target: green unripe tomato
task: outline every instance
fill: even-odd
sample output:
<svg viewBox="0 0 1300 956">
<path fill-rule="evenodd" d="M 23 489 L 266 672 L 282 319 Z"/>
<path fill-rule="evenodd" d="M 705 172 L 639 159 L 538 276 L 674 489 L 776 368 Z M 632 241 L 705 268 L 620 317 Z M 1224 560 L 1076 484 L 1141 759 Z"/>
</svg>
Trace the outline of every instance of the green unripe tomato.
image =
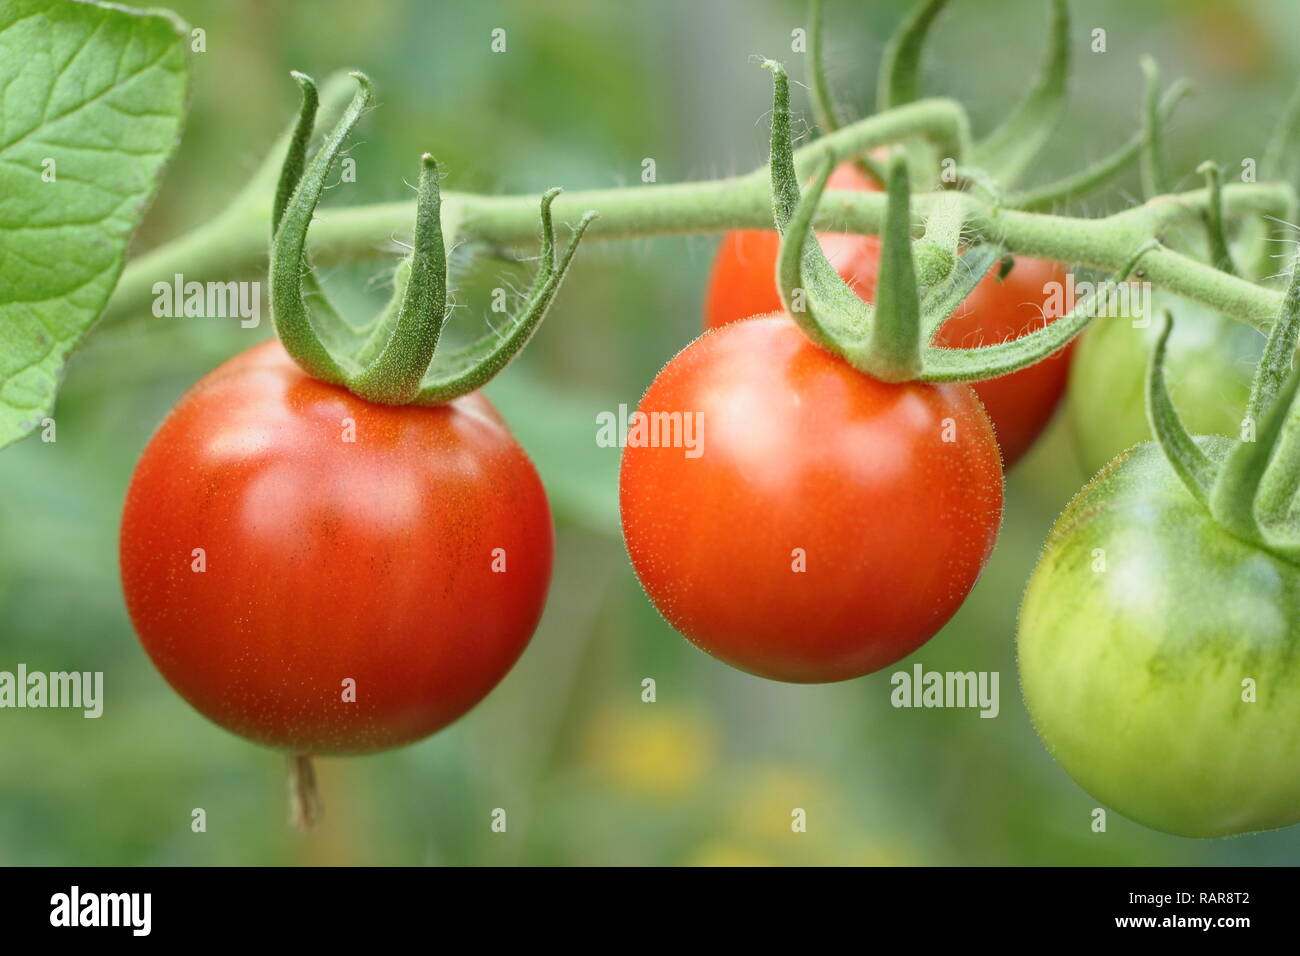
<svg viewBox="0 0 1300 956">
<path fill-rule="evenodd" d="M 1018 654 L 1022 690 L 1035 728 L 1053 756 L 1079 784 L 1102 803 L 1149 827 L 1182 836 L 1215 837 L 1287 826 L 1300 819 L 1300 567 L 1226 533 L 1187 492 L 1155 444 L 1144 444 L 1118 458 L 1077 495 L 1054 525 L 1024 597 L 1019 619 Z M 1197 439 L 1212 459 L 1220 460 L 1232 443 L 1218 437 Z"/>
<path fill-rule="evenodd" d="M 1156 294 L 1146 328 L 1135 328 L 1129 316 L 1097 318 L 1082 337 L 1077 347 L 1068 390 L 1069 415 L 1081 463 L 1090 476 L 1127 448 L 1153 439 L 1145 412 L 1145 380 L 1150 357 L 1160 326 L 1160 308 L 1170 307 L 1175 321 L 1166 356 L 1165 373 L 1170 394 L 1190 433 L 1238 438 L 1254 370 L 1264 343 L 1264 336 L 1244 323 L 1229 319 L 1196 304 Z"/>
</svg>

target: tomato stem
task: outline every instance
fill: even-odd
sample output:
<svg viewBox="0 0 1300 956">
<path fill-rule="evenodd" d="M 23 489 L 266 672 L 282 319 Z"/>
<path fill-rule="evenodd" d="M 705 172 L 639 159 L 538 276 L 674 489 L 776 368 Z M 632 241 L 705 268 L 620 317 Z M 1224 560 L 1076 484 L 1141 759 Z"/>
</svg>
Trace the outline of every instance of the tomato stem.
<svg viewBox="0 0 1300 956">
<path fill-rule="evenodd" d="M 975 192 L 925 191 L 912 195 L 912 210 L 927 221 L 941 204 L 959 203 L 968 241 L 1002 244 L 1008 252 L 1109 271 L 1120 267 L 1137 244 L 1174 224 L 1198 221 L 1212 200 L 1206 188 L 1165 196 L 1097 220 L 1039 212 L 1099 187 L 1142 150 L 1146 134 L 1080 174 L 1001 201 Z M 555 202 L 553 213 L 562 221 L 576 222 L 586 209 L 600 209 L 601 222 L 592 239 L 634 238 L 768 227 L 771 221 L 771 173 L 766 165 L 749 174 L 717 180 L 570 192 Z M 260 169 L 220 216 L 129 263 L 106 311 L 103 325 L 148 313 L 157 277 L 193 273 L 221 279 L 249 277 L 264 269 L 267 214 L 285 146 L 280 145 L 275 160 Z M 794 152 L 795 168 L 803 179 L 828 159 L 851 159 L 881 145 L 922 140 L 961 170 L 971 149 L 968 118 L 959 102 L 927 98 L 851 123 Z M 1226 274 L 1187 255 L 1161 247 L 1143 261 L 1149 282 L 1266 332 L 1282 301 L 1278 291 Z M 408 229 L 414 211 L 411 202 L 396 202 L 317 211 L 309 242 L 313 259 L 324 264 L 388 256 L 393 235 Z M 496 244 L 536 242 L 536 197 L 441 193 L 442 232 L 447 249 L 460 240 Z M 1225 220 L 1268 216 L 1287 222 L 1294 218 L 1296 194 L 1272 166 L 1264 170 L 1274 181 L 1225 185 L 1219 194 Z M 885 221 L 885 196 L 835 189 L 827 193 L 813 217 L 813 228 L 879 235 Z M 322 107 L 332 110 L 344 89 L 334 81 L 322 87 Z M 1162 123 L 1186 86 L 1177 84 L 1165 94 L 1158 114 Z M 280 140 L 292 144 L 296 126 Z M 310 294 L 313 276 L 303 277 Z"/>
<path fill-rule="evenodd" d="M 918 282 L 924 287 L 933 286 L 947 278 L 955 266 L 961 245 L 967 207 L 962 201 L 961 194 L 955 191 L 940 193 L 925 222 L 924 234 L 914 246 L 913 251 Z"/>
<path fill-rule="evenodd" d="M 1226 274 L 1238 275 L 1228 245 L 1223 216 L 1221 170 L 1218 165 L 1211 161 L 1205 161 L 1196 170 L 1205 176 L 1209 198 L 1203 216 L 1209 247 L 1211 263 Z"/>
<path fill-rule="evenodd" d="M 322 817 L 324 807 L 318 791 L 314 765 L 311 756 L 303 754 L 289 756 L 289 778 L 290 822 L 296 829 L 305 832 L 313 828 Z"/>
<path fill-rule="evenodd" d="M 1164 167 L 1163 142 L 1160 108 L 1159 71 L 1154 59 L 1150 55 L 1142 57 L 1140 63 L 1145 79 L 1144 113 L 1144 137 L 1141 158 L 1141 174 L 1145 199 L 1150 199 L 1167 191 Z"/>
</svg>

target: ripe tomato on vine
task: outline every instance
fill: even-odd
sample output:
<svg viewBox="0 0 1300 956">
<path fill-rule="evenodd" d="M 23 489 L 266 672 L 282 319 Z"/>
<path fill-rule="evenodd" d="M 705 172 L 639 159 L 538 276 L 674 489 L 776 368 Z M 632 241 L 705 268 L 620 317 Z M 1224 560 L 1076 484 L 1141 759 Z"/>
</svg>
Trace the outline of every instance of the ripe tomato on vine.
<svg viewBox="0 0 1300 956">
<path fill-rule="evenodd" d="M 175 407 L 144 451 L 129 486 L 121 527 L 121 581 L 132 622 L 150 658 L 177 692 L 212 721 L 258 743 L 295 754 L 322 755 L 372 752 L 420 740 L 458 718 L 486 695 L 510 669 L 533 635 L 544 606 L 552 568 L 553 530 L 546 495 L 531 463 L 489 402 L 476 392 L 435 408 L 378 405 L 305 375 L 274 340 L 239 355 L 200 380 Z"/>
<path fill-rule="evenodd" d="M 1001 517 L 1002 470 L 991 426 L 972 390 L 963 384 L 881 383 L 813 344 L 787 317 L 767 317 L 728 326 L 697 339 L 670 362 L 652 383 L 637 409 L 646 416 L 692 410 L 705 422 L 701 452 L 696 458 L 675 447 L 627 447 L 620 476 L 621 513 L 627 550 L 646 592 L 670 624 L 698 646 L 740 669 L 768 678 L 796 682 L 830 682 L 861 676 L 900 660 L 934 635 L 957 609 L 982 570 L 996 539 Z"/>
<path fill-rule="evenodd" d="M 1005 278 L 995 264 L 937 333 L 934 343 L 953 348 L 966 348 L 1015 339 L 1060 317 L 1064 313 L 1050 309 L 1068 279 L 1065 265 L 1020 255 Z M 1006 468 L 1015 464 L 1030 448 L 1052 418 L 1066 389 L 1073 347 L 1072 342 L 1058 353 L 1010 374 L 972 384 L 991 418 Z M 724 234 L 710 276 L 705 308 L 705 328 L 717 328 L 734 321 L 780 311 L 782 306 L 775 279 L 779 237 L 774 230 L 736 230 Z M 880 264 L 880 240 L 878 236 L 827 232 L 817 234 L 826 256 L 844 282 L 868 302 L 873 301 Z M 879 191 L 881 187 L 850 162 L 836 167 L 827 185 L 832 189 Z"/>
</svg>

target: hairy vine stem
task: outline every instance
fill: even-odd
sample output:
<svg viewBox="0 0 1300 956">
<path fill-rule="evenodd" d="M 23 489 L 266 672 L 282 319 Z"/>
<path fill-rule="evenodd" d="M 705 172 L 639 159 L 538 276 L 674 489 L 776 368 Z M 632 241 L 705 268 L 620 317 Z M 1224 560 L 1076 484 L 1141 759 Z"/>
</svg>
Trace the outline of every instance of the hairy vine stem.
<svg viewBox="0 0 1300 956">
<path fill-rule="evenodd" d="M 1155 196 L 1143 204 L 1106 217 L 1087 219 L 1005 208 L 981 192 L 931 191 L 912 196 L 919 238 L 933 215 L 931 238 L 948 235 L 954 222 L 963 222 L 967 237 L 1002 244 L 1008 251 L 1108 271 L 1119 269 L 1138 245 L 1177 224 L 1200 222 L 1216 201 L 1208 188 Z M 771 226 L 770 174 L 766 164 L 746 175 L 702 182 L 572 191 L 555 198 L 553 213 L 557 221 L 576 224 L 587 209 L 601 213 L 588 232 L 588 240 L 691 234 Z M 154 285 L 179 273 L 205 282 L 265 274 L 266 239 L 281 148 L 271 150 L 275 166 L 256 175 L 224 212 L 191 232 L 135 258 L 126 268 L 102 321 L 109 323 L 148 314 Z M 912 136 L 927 140 L 939 155 L 960 165 L 971 151 L 969 126 L 962 105 L 947 99 L 924 99 L 849 124 L 795 152 L 796 169 L 805 179 L 826 159 L 841 161 Z M 1282 293 L 1223 272 L 1173 250 L 1159 247 L 1143 257 L 1143 279 L 1262 330 L 1268 328 L 1282 303 Z M 415 211 L 414 200 L 319 210 L 309 240 L 310 255 L 321 264 L 392 256 L 394 238 L 408 233 Z M 450 191 L 442 194 L 442 225 L 447 247 L 464 238 L 504 244 L 533 244 L 537 237 L 537 196 L 489 196 Z M 884 224 L 886 202 L 884 194 L 832 190 L 824 194 L 813 223 L 817 229 L 879 234 Z M 1217 198 L 1224 219 L 1271 216 L 1286 221 L 1296 206 L 1295 190 L 1283 183 L 1225 184 Z"/>
</svg>

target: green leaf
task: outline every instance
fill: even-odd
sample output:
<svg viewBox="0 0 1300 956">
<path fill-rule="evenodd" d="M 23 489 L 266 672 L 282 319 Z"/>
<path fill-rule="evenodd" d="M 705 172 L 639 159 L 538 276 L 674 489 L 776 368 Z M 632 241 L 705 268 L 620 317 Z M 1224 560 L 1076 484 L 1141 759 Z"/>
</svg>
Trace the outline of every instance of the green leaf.
<svg viewBox="0 0 1300 956">
<path fill-rule="evenodd" d="M 0 90 L 4 90 L 0 120 L 0 448 L 24 436 L 50 413 L 65 361 L 102 310 L 122 270 L 128 242 L 156 188 L 160 171 L 177 144 L 188 94 L 188 71 L 183 24 L 166 13 L 60 0 L 9 0 L 0 6 Z"/>
</svg>

